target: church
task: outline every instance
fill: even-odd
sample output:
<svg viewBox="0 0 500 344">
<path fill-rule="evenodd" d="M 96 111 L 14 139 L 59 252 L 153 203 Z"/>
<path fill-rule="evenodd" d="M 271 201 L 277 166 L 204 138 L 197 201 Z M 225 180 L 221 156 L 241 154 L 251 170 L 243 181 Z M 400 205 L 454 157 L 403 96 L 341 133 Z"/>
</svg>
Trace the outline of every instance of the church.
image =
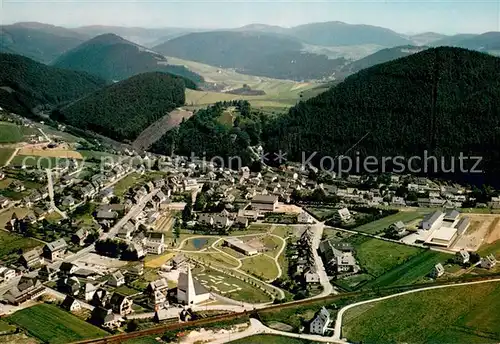
<svg viewBox="0 0 500 344">
<path fill-rule="evenodd" d="M 178 302 L 187 305 L 195 305 L 210 299 L 210 292 L 202 285 L 197 281 L 193 279 L 190 266 L 187 263 L 187 273 L 180 273 L 179 276 L 177 290 L 177 298 Z"/>
</svg>

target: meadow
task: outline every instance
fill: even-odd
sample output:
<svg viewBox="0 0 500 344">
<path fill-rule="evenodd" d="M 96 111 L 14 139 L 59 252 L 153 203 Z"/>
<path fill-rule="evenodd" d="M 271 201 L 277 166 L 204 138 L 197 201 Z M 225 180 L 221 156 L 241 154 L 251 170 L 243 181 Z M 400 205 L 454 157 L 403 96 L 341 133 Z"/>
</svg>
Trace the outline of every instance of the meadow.
<svg viewBox="0 0 500 344">
<path fill-rule="evenodd" d="M 23 136 L 21 131 L 17 125 L 12 123 L 6 122 L 0 122 L 0 143 L 16 143 L 22 140 Z"/>
<path fill-rule="evenodd" d="M 392 224 L 396 222 L 401 221 L 406 224 L 420 218 L 423 218 L 423 215 L 419 212 L 405 211 L 401 211 L 396 214 L 385 217 L 376 221 L 371 222 L 352 229 L 357 231 L 362 232 L 373 234 L 377 234 L 382 232 L 388 227 Z"/>
<path fill-rule="evenodd" d="M 0 167 L 4 166 L 7 161 L 8 161 L 14 152 L 16 150 L 13 148 L 0 148 Z"/>
<path fill-rule="evenodd" d="M 41 304 L 15 312 L 7 318 L 8 321 L 25 329 L 33 336 L 47 343 L 62 344 L 79 340 L 99 337 L 108 335 L 107 332 L 84 321 L 54 305 L 44 304 Z"/>
<path fill-rule="evenodd" d="M 381 343 L 484 343 L 496 343 L 500 341 L 500 314 L 498 310 L 500 306 L 500 283 L 495 282 L 465 286 L 459 286 L 419 292 L 401 296 L 371 304 L 362 305 L 348 310 L 344 316 L 342 335 L 352 342 Z"/>
<path fill-rule="evenodd" d="M 276 278 L 278 274 L 278 270 L 274 260 L 265 255 L 261 254 L 259 255 L 247 258 L 241 260 L 242 264 L 240 270 L 257 277 L 263 280 L 270 280 Z"/>
</svg>

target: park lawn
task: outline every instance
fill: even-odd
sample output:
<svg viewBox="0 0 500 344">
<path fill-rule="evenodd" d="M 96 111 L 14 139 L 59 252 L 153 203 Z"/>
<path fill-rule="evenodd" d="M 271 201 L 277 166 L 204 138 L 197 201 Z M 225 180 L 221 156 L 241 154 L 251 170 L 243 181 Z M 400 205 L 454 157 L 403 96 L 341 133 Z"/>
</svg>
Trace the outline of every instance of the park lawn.
<svg viewBox="0 0 500 344">
<path fill-rule="evenodd" d="M 192 258 L 201 262 L 205 264 L 213 265 L 213 266 L 225 269 L 231 269 L 239 266 L 239 262 L 237 259 L 216 251 L 210 252 L 204 251 L 206 252 L 198 253 L 199 252 L 184 253 L 186 256 Z"/>
<path fill-rule="evenodd" d="M 360 226 L 352 229 L 352 230 L 373 234 L 377 234 L 382 232 L 393 223 L 400 221 L 407 223 L 411 222 L 419 218 L 423 217 L 420 212 L 404 211 L 400 211 L 400 212 L 366 224 Z"/>
<path fill-rule="evenodd" d="M 18 125 L 12 123 L 6 122 L 0 122 L 0 143 L 16 143 L 22 140 L 23 136 L 20 130 Z"/>
<path fill-rule="evenodd" d="M 314 342 L 303 339 L 283 336 L 273 335 L 261 334 L 263 335 L 256 335 L 229 342 L 231 344 L 263 344 L 267 343 L 280 344 L 306 344 Z"/>
<path fill-rule="evenodd" d="M 424 251 L 424 249 L 404 245 L 359 235 L 355 235 L 345 240 L 354 246 L 356 258 L 362 269 L 374 277 L 378 277 L 391 270 L 397 266 L 406 262 L 411 258 Z"/>
<path fill-rule="evenodd" d="M 292 235 L 294 231 L 292 227 L 286 226 L 275 226 L 275 227 L 271 233 L 275 235 L 277 235 L 283 238 L 285 238 Z"/>
<path fill-rule="evenodd" d="M 416 255 L 404 263 L 395 267 L 391 270 L 375 279 L 372 280 L 362 287 L 365 288 L 373 288 L 393 286 L 409 285 L 410 284 L 423 283 L 431 280 L 426 277 L 437 263 L 445 264 L 448 259 L 453 258 L 453 255 L 429 250 Z"/>
<path fill-rule="evenodd" d="M 283 245 L 283 240 L 274 236 L 268 235 L 264 236 L 261 240 L 266 247 L 266 251 L 265 253 L 272 257 L 276 257 L 281 249 Z"/>
<path fill-rule="evenodd" d="M 236 277 L 208 268 L 196 268 L 193 272 L 193 274 L 199 282 L 205 281 L 204 286 L 214 292 L 237 301 L 240 301 L 252 303 L 262 303 L 271 301 L 271 298 L 263 291 L 257 287 Z M 209 276 L 220 278 L 222 277 L 223 282 L 216 284 L 210 280 Z M 239 286 L 240 290 L 232 291 L 236 288 L 232 284 Z M 220 290 L 214 290 L 213 287 L 215 287 Z M 243 277 L 248 281 L 248 277 Z M 230 284 L 228 286 L 224 284 L 224 283 Z"/>
<path fill-rule="evenodd" d="M 54 305 L 44 304 L 41 304 L 15 312 L 6 319 L 11 322 L 22 327 L 27 330 L 30 334 L 44 342 L 52 343 L 56 344 L 61 343 L 61 344 L 79 340 L 100 337 L 108 335 L 107 332 L 84 321 Z"/>
<path fill-rule="evenodd" d="M 271 280 L 276 278 L 278 274 L 278 270 L 275 261 L 269 257 L 262 254 L 260 254 L 255 256 L 241 260 L 242 264 L 240 270 L 259 278 L 265 280 Z"/>
<path fill-rule="evenodd" d="M 243 231 L 244 233 L 245 234 L 260 233 L 269 231 L 271 228 L 271 224 L 261 224 L 253 223 L 255 224 L 251 224 L 247 229 Z"/>
<path fill-rule="evenodd" d="M 10 158 L 15 151 L 15 149 L 13 148 L 0 148 L 0 167 L 4 166 L 5 164 Z"/>
<path fill-rule="evenodd" d="M 347 338 L 349 342 L 386 343 L 494 343 L 500 342 L 500 314 L 498 310 L 500 306 L 500 283 L 495 282 L 472 285 L 451 287 L 414 293 L 353 308 L 347 311 L 344 317 L 342 336 Z"/>
</svg>

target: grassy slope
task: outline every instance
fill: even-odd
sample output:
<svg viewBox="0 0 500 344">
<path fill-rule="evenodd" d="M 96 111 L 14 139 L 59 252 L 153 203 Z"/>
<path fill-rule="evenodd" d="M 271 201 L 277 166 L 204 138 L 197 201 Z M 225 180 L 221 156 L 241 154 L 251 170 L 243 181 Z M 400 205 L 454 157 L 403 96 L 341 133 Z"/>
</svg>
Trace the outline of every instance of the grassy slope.
<svg viewBox="0 0 500 344">
<path fill-rule="evenodd" d="M 0 143 L 15 143 L 21 141 L 22 137 L 22 134 L 18 126 L 12 123 L 4 122 L 0 122 Z"/>
<path fill-rule="evenodd" d="M 500 306 L 500 283 L 487 283 L 478 285 L 456 287 L 415 293 L 351 309 L 346 314 L 342 335 L 350 341 L 360 341 L 372 343 L 404 342 L 415 343 L 492 343 L 500 341 L 500 314 L 498 310 Z"/>
<path fill-rule="evenodd" d="M 54 343 L 66 343 L 78 340 L 103 336 L 107 335 L 108 333 L 64 311 L 56 306 L 47 304 L 40 304 L 17 312 L 7 318 L 8 320 L 26 329 L 29 333 L 45 342 Z"/>
</svg>

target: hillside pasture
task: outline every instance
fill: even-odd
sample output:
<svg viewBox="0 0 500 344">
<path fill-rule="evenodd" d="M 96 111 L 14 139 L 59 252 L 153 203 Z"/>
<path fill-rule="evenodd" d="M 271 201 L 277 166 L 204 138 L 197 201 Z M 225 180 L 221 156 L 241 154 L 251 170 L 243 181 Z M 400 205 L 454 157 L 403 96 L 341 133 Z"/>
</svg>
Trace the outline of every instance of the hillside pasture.
<svg viewBox="0 0 500 344">
<path fill-rule="evenodd" d="M 0 143 L 16 143 L 22 140 L 23 136 L 21 131 L 17 125 L 13 123 L 7 122 L 0 122 Z"/>
</svg>

